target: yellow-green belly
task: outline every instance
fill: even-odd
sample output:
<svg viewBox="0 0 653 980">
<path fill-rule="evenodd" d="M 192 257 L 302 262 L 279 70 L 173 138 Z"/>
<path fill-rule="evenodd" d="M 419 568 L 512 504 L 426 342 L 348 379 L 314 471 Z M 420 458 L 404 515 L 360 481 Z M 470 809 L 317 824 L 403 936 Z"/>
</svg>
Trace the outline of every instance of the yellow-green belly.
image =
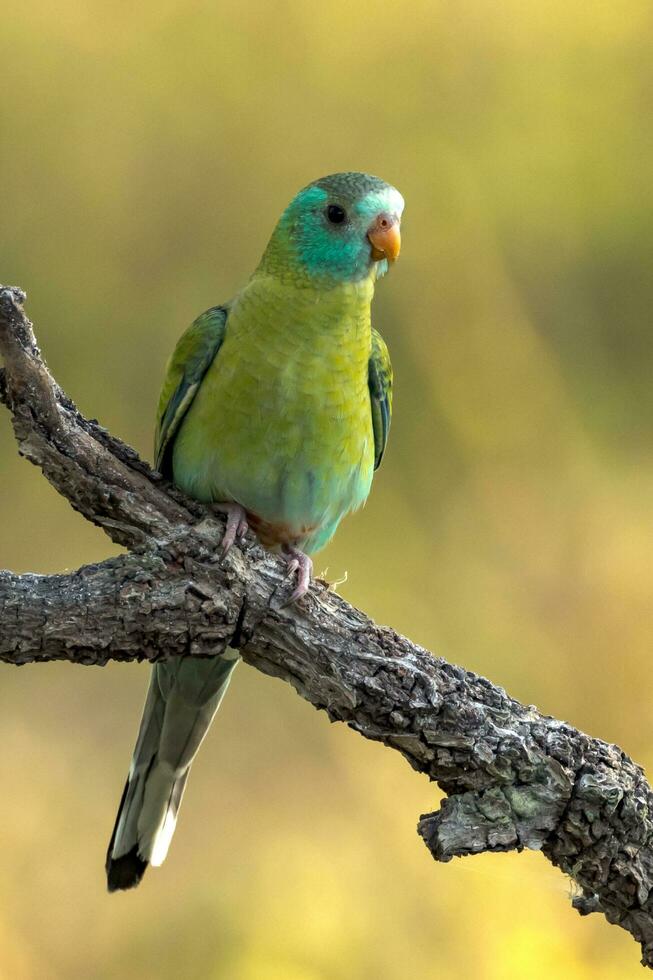
<svg viewBox="0 0 653 980">
<path fill-rule="evenodd" d="M 196 498 L 206 501 L 237 501 L 253 516 L 263 543 L 291 543 L 310 551 L 318 550 L 331 537 L 343 515 L 363 504 L 369 492 L 373 475 L 374 445 L 368 383 L 371 285 L 345 286 L 324 295 L 305 289 L 297 292 L 270 279 L 251 283 L 235 303 L 228 317 L 225 341 L 205 377 L 176 438 L 173 451 L 174 481 Z"/>
</svg>

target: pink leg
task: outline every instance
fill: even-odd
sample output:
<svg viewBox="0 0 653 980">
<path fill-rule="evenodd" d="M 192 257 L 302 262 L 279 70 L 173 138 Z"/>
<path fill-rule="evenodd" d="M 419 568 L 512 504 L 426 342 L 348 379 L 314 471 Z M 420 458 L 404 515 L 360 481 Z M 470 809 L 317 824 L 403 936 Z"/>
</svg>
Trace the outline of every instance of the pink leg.
<svg viewBox="0 0 653 980">
<path fill-rule="evenodd" d="M 313 563 L 310 557 L 300 550 L 291 546 L 287 545 L 283 547 L 283 553 L 288 559 L 287 566 L 289 574 L 297 573 L 297 584 L 285 605 L 290 605 L 306 594 L 310 585 L 311 578 L 313 571 Z"/>
<path fill-rule="evenodd" d="M 245 510 L 241 505 L 230 502 L 227 503 L 216 503 L 212 505 L 215 510 L 219 512 L 227 515 L 226 529 L 221 544 L 221 552 L 223 556 L 226 555 L 237 539 L 242 542 L 248 530 L 248 523 Z"/>
</svg>

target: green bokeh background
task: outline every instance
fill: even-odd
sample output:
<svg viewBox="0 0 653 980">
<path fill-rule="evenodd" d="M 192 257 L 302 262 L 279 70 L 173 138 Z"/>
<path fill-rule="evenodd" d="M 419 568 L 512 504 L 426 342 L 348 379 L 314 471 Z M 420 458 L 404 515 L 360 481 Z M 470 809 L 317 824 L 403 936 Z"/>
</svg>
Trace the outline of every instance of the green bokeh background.
<svg viewBox="0 0 653 980">
<path fill-rule="evenodd" d="M 386 458 L 365 511 L 348 520 L 318 562 L 348 599 L 432 649 L 503 684 L 514 696 L 623 746 L 642 764 L 653 764 L 652 454 L 653 254 L 653 11 L 648 0 L 535 2 L 307 3 L 26 0 L 3 10 L 0 38 L 0 280 L 23 286 L 48 364 L 79 406 L 149 457 L 154 406 L 166 356 L 196 313 L 229 297 L 252 270 L 282 207 L 301 185 L 335 169 L 368 169 L 398 186 L 407 200 L 402 260 L 378 289 L 374 319 L 390 344 L 396 373 L 395 419 Z M 102 863 L 134 738 L 147 677 L 146 666 L 115 665 L 102 670 L 51 665 L 1 671 L 0 976 L 13 980 L 135 978 L 242 980 L 428 980 L 552 978 L 611 980 L 640 976 L 637 947 L 599 916 L 582 920 L 569 909 L 570 884 L 535 854 L 479 857 L 437 866 L 414 832 L 417 816 L 437 803 L 438 792 L 394 754 L 327 722 L 282 685 L 242 666 L 195 769 L 169 859 L 132 894 L 107 896 Z M 35 470 L 16 456 L 6 411 L 0 414 L 0 566 L 54 572 L 116 553 L 105 537 L 73 513 Z"/>
</svg>

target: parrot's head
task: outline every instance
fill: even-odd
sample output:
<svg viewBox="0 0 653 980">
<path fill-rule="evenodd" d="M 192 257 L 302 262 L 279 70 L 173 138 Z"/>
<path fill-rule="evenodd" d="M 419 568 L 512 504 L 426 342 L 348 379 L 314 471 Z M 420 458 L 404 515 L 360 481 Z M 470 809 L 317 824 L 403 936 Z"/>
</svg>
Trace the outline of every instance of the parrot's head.
<svg viewBox="0 0 653 980">
<path fill-rule="evenodd" d="M 348 172 L 335 174 L 319 179 L 301 190 L 286 208 L 275 229 L 263 259 L 263 265 L 273 273 L 296 276 L 329 285 L 359 281 L 368 277 L 379 278 L 400 253 L 400 223 L 405 201 L 397 190 L 377 177 L 362 173 Z"/>
</svg>

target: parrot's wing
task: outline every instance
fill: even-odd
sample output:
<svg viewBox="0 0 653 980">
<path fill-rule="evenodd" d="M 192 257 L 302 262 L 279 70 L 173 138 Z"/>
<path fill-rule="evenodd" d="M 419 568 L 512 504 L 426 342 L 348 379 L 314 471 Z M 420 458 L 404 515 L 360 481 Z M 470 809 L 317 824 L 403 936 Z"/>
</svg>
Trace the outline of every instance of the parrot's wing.
<svg viewBox="0 0 653 980">
<path fill-rule="evenodd" d="M 164 476 L 171 477 L 170 452 L 174 438 L 207 370 L 217 353 L 224 339 L 228 312 L 227 307 L 219 306 L 210 309 L 199 316 L 181 337 L 168 363 L 165 377 L 159 400 L 155 436 L 155 466 Z"/>
<path fill-rule="evenodd" d="M 379 467 L 386 447 L 391 420 L 392 406 L 392 368 L 388 348 L 380 334 L 373 328 L 371 353 L 369 364 L 368 380 L 370 393 L 373 429 L 375 450 L 375 470 Z"/>
</svg>

